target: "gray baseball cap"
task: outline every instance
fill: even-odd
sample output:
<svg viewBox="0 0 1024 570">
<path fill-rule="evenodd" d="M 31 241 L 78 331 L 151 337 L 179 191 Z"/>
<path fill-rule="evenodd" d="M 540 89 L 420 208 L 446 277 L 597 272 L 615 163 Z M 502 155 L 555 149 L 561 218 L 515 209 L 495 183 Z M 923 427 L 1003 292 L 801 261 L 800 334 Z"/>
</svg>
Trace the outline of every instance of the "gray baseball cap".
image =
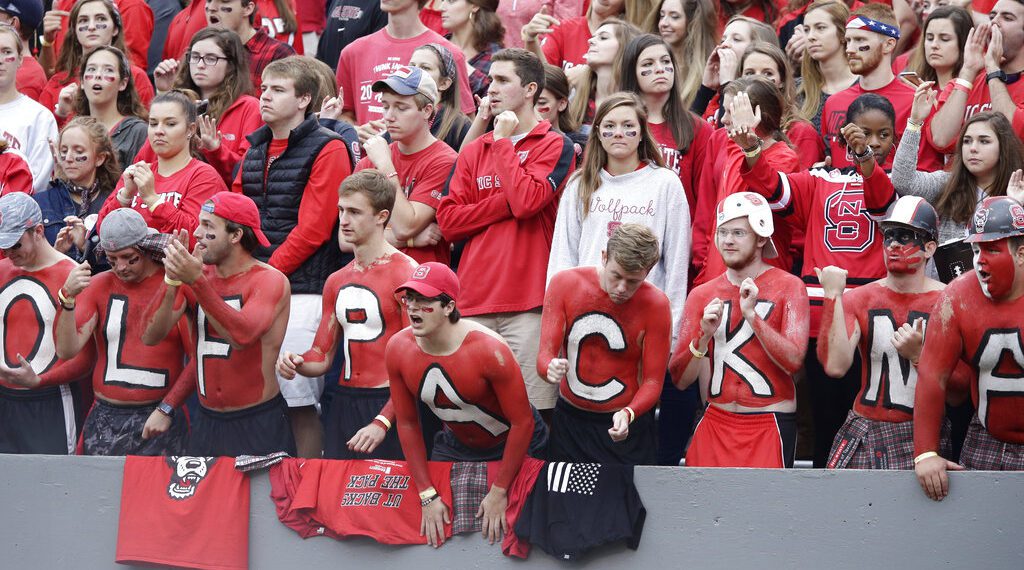
<svg viewBox="0 0 1024 570">
<path fill-rule="evenodd" d="M 29 195 L 22 192 L 13 192 L 0 198 L 0 249 L 8 249 L 14 246 L 21 238 L 26 231 L 42 223 L 42 214 L 39 204 Z"/>
<path fill-rule="evenodd" d="M 140 213 L 130 208 L 120 208 L 113 211 L 103 219 L 99 232 L 100 240 L 99 245 L 103 250 L 112 252 L 135 246 L 149 235 L 157 233 L 157 230 L 148 227 L 146 222 Z"/>
<path fill-rule="evenodd" d="M 380 92 L 388 88 L 397 94 L 404 96 L 419 94 L 424 95 L 431 103 L 436 105 L 439 100 L 438 88 L 432 77 L 417 67 L 402 66 L 395 70 L 383 80 L 378 80 L 371 85 L 372 92 Z"/>
</svg>

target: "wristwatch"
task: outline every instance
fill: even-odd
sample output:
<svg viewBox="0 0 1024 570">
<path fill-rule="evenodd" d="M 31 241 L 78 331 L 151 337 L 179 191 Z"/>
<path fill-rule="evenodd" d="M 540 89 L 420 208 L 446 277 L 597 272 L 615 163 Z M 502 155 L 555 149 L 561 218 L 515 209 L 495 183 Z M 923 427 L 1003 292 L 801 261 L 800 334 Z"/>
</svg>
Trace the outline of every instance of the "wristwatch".
<svg viewBox="0 0 1024 570">
<path fill-rule="evenodd" d="M 990 81 L 993 79 L 998 79 L 1004 83 L 1008 83 L 1008 76 L 1004 71 L 1000 70 L 989 72 L 986 76 L 986 82 Z"/>
<path fill-rule="evenodd" d="M 161 402 L 157 405 L 156 410 L 168 417 L 173 418 L 175 411 L 173 407 L 165 402 Z"/>
</svg>

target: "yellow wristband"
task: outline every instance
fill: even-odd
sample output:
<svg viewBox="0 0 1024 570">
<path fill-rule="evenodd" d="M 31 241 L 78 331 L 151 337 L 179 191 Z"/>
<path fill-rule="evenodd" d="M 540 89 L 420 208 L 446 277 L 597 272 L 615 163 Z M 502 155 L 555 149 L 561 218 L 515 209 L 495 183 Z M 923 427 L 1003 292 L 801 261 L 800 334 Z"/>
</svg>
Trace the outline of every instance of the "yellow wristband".
<svg viewBox="0 0 1024 570">
<path fill-rule="evenodd" d="M 694 341 L 692 339 L 689 345 L 689 349 L 694 357 L 698 359 L 704 358 L 706 355 L 706 351 L 702 352 L 696 349 L 694 345 Z"/>
<path fill-rule="evenodd" d="M 628 413 L 629 417 L 629 422 L 630 424 L 634 422 L 635 418 L 635 414 L 634 410 L 630 407 L 629 406 L 622 408 Z"/>
<path fill-rule="evenodd" d="M 392 426 L 391 422 L 384 416 L 382 415 L 376 415 L 375 419 L 383 424 L 388 431 Z"/>
<path fill-rule="evenodd" d="M 43 47 L 53 47 L 55 43 L 46 40 L 45 35 L 41 35 L 43 36 L 40 36 L 40 45 Z"/>
<path fill-rule="evenodd" d="M 438 494 L 435 488 L 432 486 L 423 491 L 419 492 L 419 496 L 422 501 L 427 499 L 433 496 Z"/>
<path fill-rule="evenodd" d="M 169 286 L 173 287 L 177 287 L 182 285 L 182 282 L 179 280 L 168 278 L 165 274 L 164 278 L 164 282 Z"/>
<path fill-rule="evenodd" d="M 62 287 L 58 289 L 57 294 L 61 306 L 69 310 L 73 310 L 75 306 L 75 298 L 71 297 L 69 298 L 65 296 L 63 292 L 63 288 Z"/>
<path fill-rule="evenodd" d="M 916 465 L 922 461 L 929 458 L 938 456 L 937 452 L 933 451 L 929 451 L 921 454 L 914 458 L 914 464 Z"/>
<path fill-rule="evenodd" d="M 414 248 L 414 240 L 413 238 L 409 238 L 406 243 L 406 247 L 409 248 Z"/>
</svg>

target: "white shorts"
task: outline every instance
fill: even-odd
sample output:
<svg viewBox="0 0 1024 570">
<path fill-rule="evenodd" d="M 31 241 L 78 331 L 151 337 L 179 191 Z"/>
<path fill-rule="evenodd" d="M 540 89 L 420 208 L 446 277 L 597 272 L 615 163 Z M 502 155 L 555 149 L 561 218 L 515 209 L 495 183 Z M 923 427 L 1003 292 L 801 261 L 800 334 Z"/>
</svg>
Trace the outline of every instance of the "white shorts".
<svg viewBox="0 0 1024 570">
<path fill-rule="evenodd" d="M 291 299 L 290 313 L 286 332 L 281 347 L 281 352 L 289 351 L 298 354 L 302 354 L 311 348 L 321 319 L 322 309 L 322 296 L 313 294 L 292 294 Z M 281 392 L 289 407 L 299 407 L 317 405 L 324 388 L 324 376 L 310 377 L 296 375 L 294 379 L 288 380 L 281 377 L 277 377 Z"/>
</svg>

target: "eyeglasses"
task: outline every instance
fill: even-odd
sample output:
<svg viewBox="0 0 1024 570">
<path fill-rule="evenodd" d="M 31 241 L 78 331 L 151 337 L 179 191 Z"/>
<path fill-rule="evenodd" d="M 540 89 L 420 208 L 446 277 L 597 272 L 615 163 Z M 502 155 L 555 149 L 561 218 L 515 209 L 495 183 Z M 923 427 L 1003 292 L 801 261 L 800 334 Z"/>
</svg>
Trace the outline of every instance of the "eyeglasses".
<svg viewBox="0 0 1024 570">
<path fill-rule="evenodd" d="M 219 61 L 228 59 L 228 58 L 211 54 L 200 54 L 193 52 L 188 52 L 188 60 L 190 64 L 197 65 L 200 61 L 209 67 L 215 66 Z"/>
<path fill-rule="evenodd" d="M 733 237 L 735 239 L 742 239 L 746 238 L 749 233 L 747 230 L 739 229 L 735 229 L 719 228 L 716 230 L 716 234 L 719 239 L 725 239 L 729 237 Z"/>
<path fill-rule="evenodd" d="M 84 21 L 78 21 L 77 28 L 77 32 L 84 32 L 89 30 L 91 25 L 95 30 L 100 31 L 105 30 L 111 26 L 108 20 L 94 20 Z"/>
<path fill-rule="evenodd" d="M 620 133 L 627 138 L 632 138 L 637 136 L 639 131 L 634 127 L 600 127 L 600 133 L 601 137 L 606 139 L 614 137 L 616 133 Z"/>
<path fill-rule="evenodd" d="M 895 241 L 898 245 L 906 245 L 918 241 L 923 241 L 923 237 L 921 233 L 908 228 L 887 228 L 883 230 L 883 242 L 886 246 Z"/>
<path fill-rule="evenodd" d="M 408 296 L 404 296 L 400 298 L 401 305 L 411 308 L 416 308 L 425 313 L 431 313 L 435 311 L 435 308 L 426 306 L 424 305 L 434 302 L 434 299 L 424 299 Z"/>
</svg>

